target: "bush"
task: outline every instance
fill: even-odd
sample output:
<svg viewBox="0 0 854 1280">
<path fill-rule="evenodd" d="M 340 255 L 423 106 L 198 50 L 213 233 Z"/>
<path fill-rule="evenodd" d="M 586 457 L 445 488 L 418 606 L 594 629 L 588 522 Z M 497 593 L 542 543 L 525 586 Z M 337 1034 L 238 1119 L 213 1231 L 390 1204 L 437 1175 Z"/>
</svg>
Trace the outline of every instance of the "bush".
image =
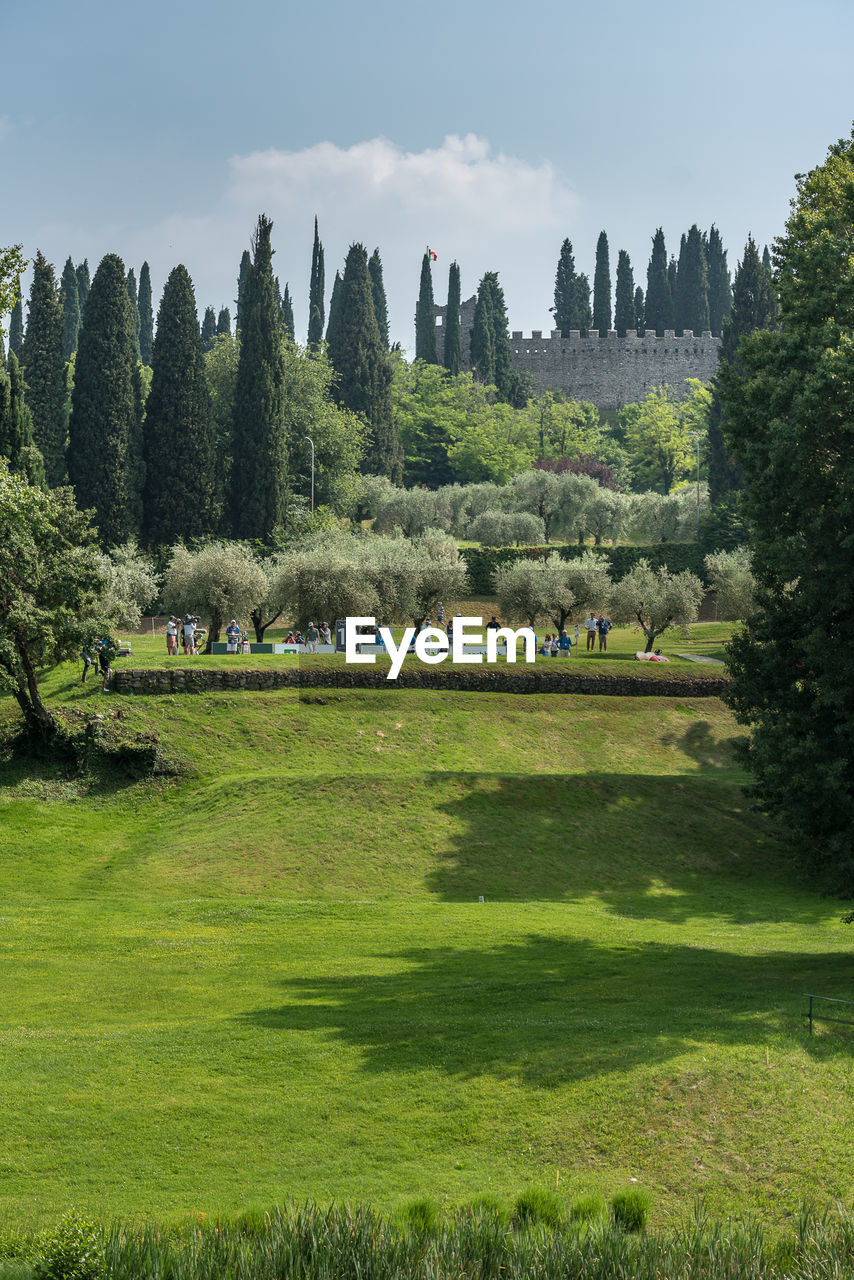
<svg viewBox="0 0 854 1280">
<path fill-rule="evenodd" d="M 53 1233 L 49 1233 L 42 1239 L 41 1254 L 35 1273 L 39 1280 L 106 1280 L 106 1263 L 104 1235 L 100 1225 L 72 1209 L 62 1219 Z"/>
<path fill-rule="evenodd" d="M 634 1232 L 644 1230 L 651 1206 L 651 1199 L 647 1191 L 639 1187 L 628 1187 L 615 1192 L 611 1201 L 612 1216 L 616 1225 L 625 1231 Z"/>
<path fill-rule="evenodd" d="M 587 1221 L 603 1217 L 606 1211 L 606 1203 L 604 1197 L 598 1192 L 580 1194 L 572 1200 L 570 1206 L 570 1218 L 577 1222 Z"/>
<path fill-rule="evenodd" d="M 425 1197 L 407 1203 L 401 1207 L 396 1215 L 398 1221 L 412 1230 L 414 1234 L 420 1237 L 437 1233 L 440 1225 L 440 1212 L 437 1204 L 431 1197 Z"/>
<path fill-rule="evenodd" d="M 501 1226 L 509 1225 L 511 1215 L 507 1206 L 497 1197 L 488 1194 L 484 1194 L 473 1199 L 462 1206 L 460 1210 L 460 1216 L 467 1218 L 475 1218 L 484 1219 Z"/>
<path fill-rule="evenodd" d="M 564 1217 L 564 1206 L 560 1198 L 555 1192 L 535 1186 L 531 1186 L 523 1191 L 517 1198 L 514 1204 L 512 1219 L 514 1225 L 531 1225 L 540 1223 L 551 1228 L 559 1227 Z"/>
</svg>

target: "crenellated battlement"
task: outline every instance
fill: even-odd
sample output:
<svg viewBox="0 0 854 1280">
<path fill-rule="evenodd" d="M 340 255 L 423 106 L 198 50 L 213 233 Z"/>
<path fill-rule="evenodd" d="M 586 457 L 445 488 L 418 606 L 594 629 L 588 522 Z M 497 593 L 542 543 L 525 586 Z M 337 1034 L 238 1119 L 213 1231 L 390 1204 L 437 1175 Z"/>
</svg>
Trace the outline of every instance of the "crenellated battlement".
<svg viewBox="0 0 854 1280">
<path fill-rule="evenodd" d="M 687 394 L 686 378 L 710 380 L 717 366 L 721 340 L 707 331 L 697 335 L 687 330 L 678 337 L 672 329 L 659 336 L 653 331 L 628 331 L 623 338 L 613 329 L 602 335 L 596 329 L 583 336 L 577 329 L 564 334 L 559 330 L 532 330 L 530 337 L 525 337 L 522 331 L 511 331 L 514 368 L 529 375 L 533 391 L 561 390 L 577 399 L 591 401 L 601 409 L 612 409 L 644 398 L 651 388 L 667 383 L 682 395 Z M 461 335 L 464 368 L 470 368 L 470 330 L 473 319 L 475 299 L 471 298 L 461 304 Z M 436 306 L 437 346 L 440 361 L 443 355 L 446 307 Z"/>
</svg>

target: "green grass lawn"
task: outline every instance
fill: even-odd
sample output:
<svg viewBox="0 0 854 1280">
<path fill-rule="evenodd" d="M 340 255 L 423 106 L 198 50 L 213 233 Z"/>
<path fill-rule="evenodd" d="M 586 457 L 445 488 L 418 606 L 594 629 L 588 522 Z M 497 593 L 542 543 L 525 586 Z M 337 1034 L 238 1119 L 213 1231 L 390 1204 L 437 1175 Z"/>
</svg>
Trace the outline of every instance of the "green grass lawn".
<svg viewBox="0 0 854 1280">
<path fill-rule="evenodd" d="M 803 991 L 854 998 L 851 930 L 839 922 L 841 907 L 798 886 L 770 826 L 747 810 L 731 749 L 738 730 L 719 701 L 355 690 L 144 698 L 105 696 L 66 666 L 46 681 L 53 700 L 156 729 L 186 765 L 179 779 L 137 784 L 89 783 L 7 759 L 0 769 L 0 979 L 4 996 L 0 1041 L 3 1136 L 0 1145 L 0 1221 L 52 1220 L 72 1203 L 103 1215 L 223 1213 L 287 1198 L 368 1200 L 385 1209 L 424 1193 L 453 1203 L 488 1191 L 510 1197 L 528 1182 L 607 1192 L 635 1177 L 654 1194 L 658 1223 L 682 1214 L 701 1192 L 715 1212 L 751 1211 L 778 1223 L 806 1197 L 821 1203 L 854 1197 L 850 1157 L 854 1041 L 844 1033 L 806 1036 Z"/>
</svg>

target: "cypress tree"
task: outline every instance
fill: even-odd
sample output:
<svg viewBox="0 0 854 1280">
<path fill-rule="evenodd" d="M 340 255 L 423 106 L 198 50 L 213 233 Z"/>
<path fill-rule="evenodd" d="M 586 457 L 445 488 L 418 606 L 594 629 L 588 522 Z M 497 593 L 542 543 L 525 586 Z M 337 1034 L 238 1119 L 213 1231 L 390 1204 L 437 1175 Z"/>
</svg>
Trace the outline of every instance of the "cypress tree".
<svg viewBox="0 0 854 1280">
<path fill-rule="evenodd" d="M 329 359 L 339 376 L 334 393 L 343 406 L 361 414 L 370 426 L 370 438 L 363 470 L 386 475 L 399 484 L 402 475 L 402 451 L 393 418 L 391 396 L 392 371 L 389 357 L 382 342 L 373 307 L 371 283 L 366 250 L 361 244 L 353 244 L 348 252 L 335 315 L 330 307 Z"/>
<path fill-rule="evenodd" d="M 331 294 L 326 337 L 327 344 L 332 342 L 340 316 L 340 307 L 342 280 L 339 272 L 336 269 L 336 273 Z"/>
<path fill-rule="evenodd" d="M 616 290 L 614 323 L 619 336 L 625 338 L 627 331 L 636 327 L 635 304 L 633 274 L 629 254 L 621 249 L 618 254 L 618 261 L 616 275 Z"/>
<path fill-rule="evenodd" d="M 461 279 L 459 265 L 454 261 L 449 268 L 448 294 L 444 340 L 444 365 L 451 375 L 457 375 L 461 371 L 462 363 L 460 306 L 461 300 Z"/>
<path fill-rule="evenodd" d="M 678 332 L 691 331 L 698 336 L 709 328 L 708 278 L 706 264 L 706 256 L 701 233 L 695 223 L 690 229 L 687 237 L 683 236 L 677 278 L 677 305 L 676 324 Z"/>
<path fill-rule="evenodd" d="M 143 468 L 140 434 L 140 394 L 132 315 L 123 261 L 112 253 L 102 260 L 92 281 L 78 340 L 69 437 L 68 470 L 79 507 L 93 508 L 103 543 L 116 545 L 140 533 Z"/>
<path fill-rule="evenodd" d="M 91 286 L 88 259 L 84 259 L 75 269 L 78 283 L 78 301 L 80 310 L 81 322 L 82 323 L 85 305 Z"/>
<path fill-rule="evenodd" d="M 479 286 L 470 337 L 470 346 L 472 370 L 477 380 L 487 385 L 496 384 L 496 369 L 493 327 L 491 311 L 492 301 L 491 291 L 486 285 L 487 278 L 485 275 Z"/>
<path fill-rule="evenodd" d="M 709 323 L 712 335 L 721 337 L 723 323 L 729 316 L 732 303 L 732 295 L 729 271 L 727 265 L 727 258 L 718 229 L 713 224 L 709 233 L 707 251 L 709 312 Z"/>
<path fill-rule="evenodd" d="M 667 272 L 668 282 L 672 304 L 672 316 L 671 327 L 678 329 L 676 322 L 676 306 L 678 279 L 678 266 L 676 258 L 672 254 L 668 264 Z"/>
<path fill-rule="evenodd" d="M 77 278 L 72 259 L 68 256 L 62 275 L 60 296 L 63 313 L 63 352 L 66 362 L 70 360 L 76 349 L 80 322 L 80 311 Z"/>
<path fill-rule="evenodd" d="M 188 534 L 203 536 L 216 531 L 214 479 L 215 455 L 211 407 L 192 281 L 183 265 L 178 266 L 169 274 L 160 304 L 152 355 L 152 374 L 144 427 L 145 478 L 143 532 L 150 545 L 166 545 Z M 213 321 L 213 308 L 205 314 Z"/>
<path fill-rule="evenodd" d="M 419 294 L 415 314 L 415 358 L 431 364 L 437 364 L 436 327 L 432 280 L 430 252 L 425 252 L 422 259 Z"/>
<path fill-rule="evenodd" d="M 526 388 L 523 380 L 512 367 L 512 350 L 508 328 L 504 296 L 496 272 L 487 272 L 480 283 L 471 334 L 472 364 L 479 381 L 495 384 L 501 399 L 517 407 L 523 407 L 527 400 Z"/>
<path fill-rule="evenodd" d="M 663 228 L 659 228 L 652 239 L 652 251 L 647 273 L 647 286 L 645 298 L 645 324 L 650 329 L 654 329 L 658 336 L 663 336 L 664 331 L 673 327 L 672 301 L 668 275 L 668 265 Z"/>
<path fill-rule="evenodd" d="M 719 370 L 713 382 L 713 395 L 709 418 L 708 432 L 710 500 L 714 503 L 720 503 L 727 494 L 743 486 L 743 474 L 731 458 L 725 440 L 726 423 L 718 387 L 720 374 L 726 367 L 741 372 L 737 352 L 741 339 L 755 330 L 774 327 L 776 318 L 776 297 L 754 241 L 749 237 L 742 260 L 737 266 L 732 288 L 732 305 L 730 314 L 723 324 Z"/>
<path fill-rule="evenodd" d="M 772 310 L 768 323 L 768 327 L 774 327 L 776 324 L 777 308 L 777 296 L 771 257 L 767 245 L 763 248 L 762 265 L 765 272 L 767 284 L 767 291 L 771 300 Z"/>
<path fill-rule="evenodd" d="M 137 286 L 135 274 L 132 268 L 128 271 L 127 278 L 127 285 L 128 295 L 131 305 L 131 311 L 134 335 L 135 352 L 138 360 L 140 359 L 140 315 L 138 303 Z"/>
<path fill-rule="evenodd" d="M 634 306 L 635 326 L 639 336 L 644 336 L 645 332 L 645 302 L 643 289 L 637 285 L 634 295 Z"/>
<path fill-rule="evenodd" d="M 15 353 L 11 351 L 8 359 L 9 373 L 0 362 L 0 455 L 8 460 L 11 470 L 25 476 L 31 484 L 41 485 L 45 483 L 44 466 L 42 456 L 34 442 L 31 410 L 26 403 L 23 375 Z"/>
<path fill-rule="evenodd" d="M 239 269 L 236 308 L 236 334 L 240 334 L 243 323 L 242 309 L 243 305 L 243 295 L 252 267 L 252 259 L 248 250 L 244 250 L 242 255 Z"/>
<path fill-rule="evenodd" d="M 588 336 L 592 323 L 592 315 L 590 303 L 590 296 L 591 292 L 589 280 L 585 273 L 580 273 L 576 276 L 574 292 L 574 310 L 572 328 L 577 329 L 582 337 Z"/>
<path fill-rule="evenodd" d="M 289 286 L 286 281 L 281 310 L 283 329 L 286 334 L 291 341 L 295 341 L 295 327 L 292 298 L 289 292 Z"/>
<path fill-rule="evenodd" d="M 208 306 L 205 311 L 200 334 L 201 343 L 203 352 L 207 352 L 212 348 L 216 331 L 216 317 L 213 307 Z M 165 292 L 158 315 L 158 334 L 159 334 L 164 304 Z M 155 338 L 155 346 L 157 346 L 157 338 Z"/>
<path fill-rule="evenodd" d="M 309 301 L 308 343 L 309 350 L 317 350 L 323 337 L 325 318 L 325 275 L 324 252 L 319 236 L 317 215 L 314 224 L 314 237 L 310 278 Z M 330 325 L 331 323 L 331 302 L 330 304 Z"/>
<path fill-rule="evenodd" d="M 36 256 L 28 307 L 28 323 L 22 358 L 27 386 L 26 399 L 32 413 L 34 440 L 44 458 L 47 484 L 52 488 L 64 482 L 66 473 L 67 397 L 67 377 L 64 350 L 64 316 L 53 268 L 39 251 Z"/>
<path fill-rule="evenodd" d="M 270 541 L 285 520 L 287 496 L 287 453 L 284 343 L 280 311 L 276 303 L 272 265 L 271 222 L 263 213 L 259 216 L 253 243 L 253 260 L 245 278 L 241 298 L 241 342 L 235 396 L 231 506 L 234 537 Z"/>
<path fill-rule="evenodd" d="M 142 364 L 151 367 L 153 348 L 153 315 L 151 281 L 149 264 L 145 261 L 142 265 L 140 273 L 138 297 L 139 331 L 139 354 Z"/>
<path fill-rule="evenodd" d="M 593 292 L 593 328 L 598 329 L 600 337 L 605 337 L 607 332 L 611 327 L 612 308 L 611 281 L 609 259 L 609 247 L 606 232 L 602 231 L 597 242 Z"/>
<path fill-rule="evenodd" d="M 673 315 L 675 332 L 677 336 L 681 336 L 686 325 L 685 315 L 686 309 L 685 301 L 683 296 L 685 280 L 687 244 L 687 236 L 683 233 L 680 240 L 680 249 L 677 263 L 670 262 L 673 270 L 671 275 L 671 267 L 668 268 L 673 302 Z"/>
<path fill-rule="evenodd" d="M 565 338 L 571 329 L 578 326 L 574 324 L 575 314 L 575 300 L 576 276 L 572 244 L 568 238 L 562 243 L 555 279 L 553 315 L 555 325 L 562 333 Z"/>
<path fill-rule="evenodd" d="M 371 281 L 374 311 L 383 344 L 388 350 L 389 344 L 389 329 L 387 299 L 384 287 L 382 265 L 378 248 L 374 249 L 368 264 Z"/>
<path fill-rule="evenodd" d="M 18 296 L 11 313 L 9 332 L 9 350 L 17 356 L 21 356 L 24 341 L 23 310 L 19 280 L 18 285 Z"/>
<path fill-rule="evenodd" d="M 217 322 L 217 335 L 222 335 L 231 336 L 231 317 L 229 307 L 224 307 L 220 309 Z"/>
</svg>

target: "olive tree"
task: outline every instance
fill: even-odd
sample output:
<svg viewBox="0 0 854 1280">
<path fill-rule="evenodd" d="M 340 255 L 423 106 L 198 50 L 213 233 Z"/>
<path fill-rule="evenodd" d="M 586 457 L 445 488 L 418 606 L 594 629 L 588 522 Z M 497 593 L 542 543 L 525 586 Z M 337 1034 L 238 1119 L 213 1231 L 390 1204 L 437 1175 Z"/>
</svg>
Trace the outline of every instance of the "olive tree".
<svg viewBox="0 0 854 1280">
<path fill-rule="evenodd" d="M 588 535 L 592 535 L 596 546 L 600 546 L 604 538 L 616 539 L 622 531 L 628 514 L 628 504 L 623 494 L 597 485 L 598 492 L 590 491 L 588 504 L 584 512 L 584 527 Z"/>
<path fill-rule="evenodd" d="M 209 619 L 205 652 L 210 654 L 212 644 L 219 639 L 224 621 L 229 617 L 247 617 L 268 595 L 268 583 L 264 573 L 248 546 L 240 542 L 216 541 L 192 552 L 180 544 L 173 547 L 165 574 L 164 597 L 167 607 L 178 613 L 198 614 Z"/>
<path fill-rule="evenodd" d="M 376 533 L 392 533 L 398 529 L 405 537 L 414 537 L 431 528 L 449 528 L 451 523 L 451 509 L 442 496 L 442 491 L 429 490 L 421 487 L 410 489 L 392 487 L 384 494 L 378 495 L 376 516 L 373 528 Z"/>
<path fill-rule="evenodd" d="M 705 565 L 711 587 L 716 594 L 718 615 L 722 620 L 743 621 L 756 611 L 756 583 L 752 570 L 752 555 L 745 546 L 731 551 L 718 551 L 705 556 Z"/>
<path fill-rule="evenodd" d="M 487 546 L 527 545 L 529 546 L 541 544 L 545 535 L 543 520 L 538 516 L 526 511 L 505 512 L 499 511 L 487 511 L 476 517 L 469 527 L 468 538 Z"/>
<path fill-rule="evenodd" d="M 590 608 L 602 608 L 606 604 L 611 586 L 605 559 L 589 551 L 577 560 L 565 561 L 554 553 L 544 560 L 523 559 L 501 566 L 495 573 L 496 594 L 502 614 L 511 621 L 526 620 L 534 629 L 539 619 L 547 619 L 561 632 L 569 618 Z"/>
<path fill-rule="evenodd" d="M 105 584 L 103 600 L 106 610 L 115 620 L 117 626 L 124 629 L 135 629 L 140 623 L 143 608 L 154 600 L 159 590 L 160 580 L 153 563 L 138 547 L 133 538 L 120 546 L 101 556 L 101 567 Z"/>
<path fill-rule="evenodd" d="M 650 653 L 658 637 L 674 626 L 687 626 L 696 620 L 700 604 L 704 595 L 704 588 L 699 578 L 687 571 L 673 574 L 665 567 L 654 570 L 643 558 L 628 574 L 615 584 L 611 599 L 611 614 L 615 621 L 639 624 L 646 640 L 645 651 Z"/>
<path fill-rule="evenodd" d="M 4 459 L 0 458 L 0 685 L 11 692 L 23 713 L 27 728 L 49 736 L 56 727 L 54 717 L 43 702 L 37 683 L 40 671 L 73 657 L 92 635 L 108 628 L 113 619 L 104 598 L 106 585 L 102 559 L 88 513 L 77 510 L 71 489 L 44 490 L 29 483 L 24 477 L 10 472 Z"/>
</svg>

